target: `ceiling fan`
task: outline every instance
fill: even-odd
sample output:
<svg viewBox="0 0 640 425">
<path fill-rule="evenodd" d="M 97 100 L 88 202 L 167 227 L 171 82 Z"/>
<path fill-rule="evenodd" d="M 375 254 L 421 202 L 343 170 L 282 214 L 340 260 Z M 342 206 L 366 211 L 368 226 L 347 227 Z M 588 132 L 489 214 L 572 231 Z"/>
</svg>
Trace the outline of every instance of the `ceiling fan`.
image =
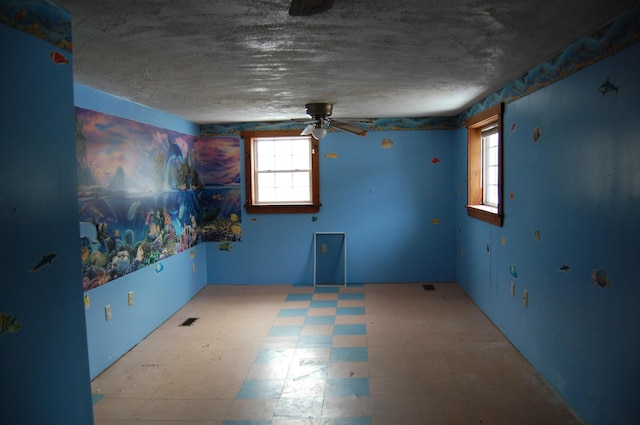
<svg viewBox="0 0 640 425">
<path fill-rule="evenodd" d="M 333 0 L 292 0 L 292 2 L 288 13 L 292 16 L 308 16 L 326 11 L 332 7 Z"/>
<path fill-rule="evenodd" d="M 313 118 L 313 122 L 308 124 L 301 133 L 301 135 L 307 135 L 311 134 L 315 139 L 319 140 L 326 136 L 329 127 L 333 127 L 345 131 L 361 136 L 365 136 L 368 130 L 360 126 L 342 121 L 338 121 L 330 118 L 332 112 L 333 104 L 329 103 L 309 103 L 305 105 L 307 114 Z"/>
</svg>

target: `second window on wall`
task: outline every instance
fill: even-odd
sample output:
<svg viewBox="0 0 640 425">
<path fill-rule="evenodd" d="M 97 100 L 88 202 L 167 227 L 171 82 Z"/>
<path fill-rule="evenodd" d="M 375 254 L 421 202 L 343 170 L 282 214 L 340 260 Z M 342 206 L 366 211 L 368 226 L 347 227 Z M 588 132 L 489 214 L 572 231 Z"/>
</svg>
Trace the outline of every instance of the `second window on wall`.
<svg viewBox="0 0 640 425">
<path fill-rule="evenodd" d="M 467 151 L 468 159 L 467 179 L 468 189 L 467 211 L 469 216 L 482 220 L 501 227 L 503 222 L 502 179 L 502 120 L 503 104 L 499 104 L 469 119 L 466 123 L 468 131 L 468 147 Z"/>
</svg>

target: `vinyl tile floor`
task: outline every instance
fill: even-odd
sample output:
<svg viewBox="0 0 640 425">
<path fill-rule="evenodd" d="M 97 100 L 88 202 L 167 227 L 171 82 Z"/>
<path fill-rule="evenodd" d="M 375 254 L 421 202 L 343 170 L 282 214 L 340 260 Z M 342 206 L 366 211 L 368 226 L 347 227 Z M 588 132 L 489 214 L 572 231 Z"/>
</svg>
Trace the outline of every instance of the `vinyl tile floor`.
<svg viewBox="0 0 640 425">
<path fill-rule="evenodd" d="M 455 283 L 440 283 L 429 292 L 420 284 L 370 284 L 342 287 L 207 285 L 188 303 L 139 344 L 92 381 L 95 425 L 515 425 L 578 425 L 582 423 L 530 365 Z M 198 318 L 191 326 L 180 326 L 187 318 Z"/>
</svg>

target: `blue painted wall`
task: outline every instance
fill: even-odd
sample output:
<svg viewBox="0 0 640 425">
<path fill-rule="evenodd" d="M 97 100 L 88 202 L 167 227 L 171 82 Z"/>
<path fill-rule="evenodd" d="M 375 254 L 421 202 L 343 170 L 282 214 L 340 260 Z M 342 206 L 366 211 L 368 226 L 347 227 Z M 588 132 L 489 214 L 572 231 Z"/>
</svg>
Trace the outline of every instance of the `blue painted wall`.
<svg viewBox="0 0 640 425">
<path fill-rule="evenodd" d="M 456 226 L 456 280 L 470 296 L 546 379 L 589 425 L 636 424 L 640 415 L 638 396 L 640 392 L 640 335 L 637 328 L 640 323 L 640 286 L 635 262 L 639 258 L 640 224 L 640 86 L 637 75 L 640 64 L 640 45 L 636 45 L 536 92 L 506 105 L 504 148 L 505 221 L 501 229 L 466 216 L 466 129 L 457 130 L 455 135 L 456 183 L 461 190 L 455 202 Z M 610 280 L 610 287 L 604 289 L 592 284 L 592 271 L 604 269 Z M 621 89 L 604 96 L 596 89 L 608 79 Z M 541 137 L 535 144 L 531 133 L 540 127 Z M 529 293 L 528 308 L 523 305 L 523 290 Z M 513 264 L 517 269 L 517 278 L 510 276 L 509 267 Z M 510 296 L 511 281 L 516 284 L 516 297 Z M 559 271 L 562 265 L 570 266 L 568 271 Z"/>
<path fill-rule="evenodd" d="M 3 58 L 0 74 L 3 88 L 0 98 L 0 140 L 3 150 L 0 160 L 0 195 L 0 220 L 3 238 L 0 259 L 0 311 L 3 315 L 1 325 L 7 325 L 5 313 L 17 318 L 10 328 L 0 328 L 0 423 L 25 425 L 69 423 L 89 425 L 93 423 L 89 378 L 89 370 L 78 245 L 77 194 L 73 117 L 73 102 L 71 54 L 25 32 L 0 24 L 0 48 Z M 56 254 L 50 263 L 33 270 L 45 254 Z M 70 62 L 56 64 L 51 59 L 52 53 L 64 55 Z M 41 13 L 56 8 L 50 3 L 34 4 Z"/>
<path fill-rule="evenodd" d="M 87 336 L 89 356 L 90 374 L 92 379 L 128 351 L 186 303 L 207 283 L 206 244 L 202 244 L 161 261 L 162 271 L 157 273 L 155 265 L 144 268 L 87 292 L 90 304 L 86 309 Z M 199 126 L 181 118 L 134 103 L 75 83 L 74 88 L 75 106 L 93 110 L 120 117 L 192 135 L 198 135 Z M 105 320 L 105 308 L 109 304 L 111 308 L 111 320 Z M 128 306 L 128 294 L 131 290 L 134 295 L 134 305 Z"/>
<path fill-rule="evenodd" d="M 313 281 L 313 232 L 347 232 L 347 279 L 348 283 L 390 282 L 453 281 L 455 272 L 454 239 L 454 133 L 450 131 L 413 131 L 395 132 L 373 131 L 363 138 L 342 132 L 332 132 L 320 141 L 320 171 L 321 211 L 315 214 L 243 215 L 243 242 L 234 244 L 232 251 L 219 251 L 216 244 L 210 244 L 207 249 L 208 283 L 257 284 L 287 283 L 312 285 Z M 392 139 L 393 147 L 385 149 L 381 147 L 382 138 Z M 324 157 L 328 154 L 336 154 L 336 158 Z"/>
</svg>

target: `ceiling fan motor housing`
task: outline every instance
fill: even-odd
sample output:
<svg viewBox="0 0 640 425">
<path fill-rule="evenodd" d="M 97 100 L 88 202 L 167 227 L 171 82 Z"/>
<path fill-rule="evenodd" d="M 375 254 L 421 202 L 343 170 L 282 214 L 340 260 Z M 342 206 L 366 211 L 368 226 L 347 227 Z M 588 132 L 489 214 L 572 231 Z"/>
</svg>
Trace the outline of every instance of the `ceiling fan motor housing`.
<svg viewBox="0 0 640 425">
<path fill-rule="evenodd" d="M 305 105 L 306 109 L 308 115 L 315 119 L 323 119 L 330 116 L 332 113 L 333 104 L 329 103 L 309 103 Z"/>
</svg>

